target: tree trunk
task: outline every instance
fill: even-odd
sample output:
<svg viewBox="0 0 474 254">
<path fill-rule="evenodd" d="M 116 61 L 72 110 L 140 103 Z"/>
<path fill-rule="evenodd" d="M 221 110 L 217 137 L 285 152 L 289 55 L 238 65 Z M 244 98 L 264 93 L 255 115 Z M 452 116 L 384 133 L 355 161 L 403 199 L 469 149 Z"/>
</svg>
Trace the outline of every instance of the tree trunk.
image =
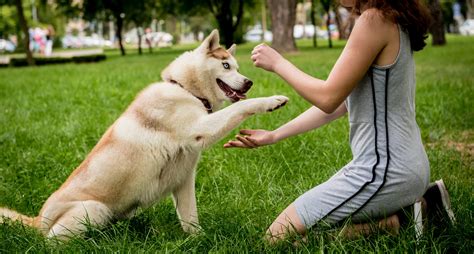
<svg viewBox="0 0 474 254">
<path fill-rule="evenodd" d="M 237 13 L 235 17 L 235 23 L 234 20 L 234 16 L 231 8 L 232 0 L 225 1 L 216 1 L 218 2 L 215 6 L 211 6 L 211 11 L 213 12 L 218 24 L 221 36 L 221 39 L 224 45 L 228 48 L 234 43 L 234 35 L 239 25 L 243 15 L 243 10 L 244 4 L 243 0 L 238 0 L 238 8 Z"/>
<path fill-rule="evenodd" d="M 332 42 L 332 38 L 330 37 L 332 37 L 330 27 L 330 13 L 329 8 L 327 11 L 326 9 L 327 15 L 327 17 L 326 22 L 328 38 L 329 48 L 332 48 L 333 46 Z"/>
<path fill-rule="evenodd" d="M 142 55 L 142 50 L 141 46 L 142 36 L 140 32 L 140 28 L 138 25 L 136 28 L 137 32 L 138 42 L 138 54 L 141 55 Z"/>
<path fill-rule="evenodd" d="M 21 0 L 15 0 L 15 3 L 18 15 L 20 26 L 24 34 L 24 49 L 26 54 L 26 58 L 28 65 L 32 66 L 35 65 L 35 64 L 29 45 L 30 40 L 29 35 L 28 26 L 27 22 L 25 18 L 23 9 L 22 2 Z"/>
<path fill-rule="evenodd" d="M 147 34 L 145 39 L 148 46 L 149 52 L 150 54 L 153 53 L 152 44 L 151 37 Z"/>
<path fill-rule="evenodd" d="M 170 16 L 166 23 L 165 24 L 165 31 L 170 31 L 173 37 L 173 44 L 179 44 L 180 40 L 180 35 L 178 29 L 178 25 L 179 21 L 176 16 Z"/>
<path fill-rule="evenodd" d="M 116 32 L 116 36 L 118 40 L 121 53 L 122 56 L 125 56 L 126 54 L 125 50 L 123 46 L 122 35 L 123 22 L 123 18 L 119 15 L 121 15 L 121 12 L 114 16 L 116 16 L 116 25 L 117 27 Z"/>
<path fill-rule="evenodd" d="M 337 28 L 339 32 L 339 40 L 344 40 L 348 39 L 347 25 L 349 25 L 343 21 L 339 9 L 340 8 L 336 5 L 334 5 L 335 15 L 335 17 Z M 346 21 L 348 21 L 347 19 Z"/>
<path fill-rule="evenodd" d="M 432 45 L 445 45 L 446 43 L 445 33 L 444 26 L 443 16 L 439 0 L 430 0 L 429 3 L 429 7 L 431 15 L 433 19 L 433 22 L 429 30 L 432 36 Z"/>
<path fill-rule="evenodd" d="M 474 19 L 474 0 L 468 0 L 466 4 L 467 4 L 467 19 Z"/>
<path fill-rule="evenodd" d="M 316 17 L 316 2 L 315 0 L 311 0 L 311 12 L 310 14 L 311 18 L 311 22 L 313 26 L 314 31 L 313 36 L 313 47 L 317 48 L 317 34 Z"/>
<path fill-rule="evenodd" d="M 346 30 L 347 32 L 347 37 L 348 39 L 352 31 L 355 24 L 355 17 L 351 15 L 350 14 Z"/>
<path fill-rule="evenodd" d="M 221 13 L 216 16 L 217 23 L 218 21 L 219 30 L 221 37 L 222 43 L 228 48 L 233 44 L 234 38 L 234 31 L 232 27 L 232 15 L 228 13 Z"/>
<path fill-rule="evenodd" d="M 297 0 L 280 1 L 282 0 L 267 0 L 267 4 L 270 9 L 271 14 L 272 26 L 273 39 L 272 43 L 272 47 L 279 51 L 280 53 L 287 52 L 295 51 L 297 50 L 295 41 L 293 35 L 293 29 L 295 24 L 296 14 L 296 8 Z"/>
<path fill-rule="evenodd" d="M 343 26 L 339 11 L 338 12 L 337 6 L 333 5 L 334 12 L 335 14 L 335 18 L 336 26 L 338 30 L 339 33 L 338 38 L 340 40 L 342 40 L 344 35 Z"/>
<path fill-rule="evenodd" d="M 262 24 L 261 26 L 262 30 L 261 41 L 264 42 L 265 40 L 265 33 L 267 29 L 267 18 L 266 9 L 266 5 L 265 1 L 262 1 L 261 6 Z"/>
</svg>

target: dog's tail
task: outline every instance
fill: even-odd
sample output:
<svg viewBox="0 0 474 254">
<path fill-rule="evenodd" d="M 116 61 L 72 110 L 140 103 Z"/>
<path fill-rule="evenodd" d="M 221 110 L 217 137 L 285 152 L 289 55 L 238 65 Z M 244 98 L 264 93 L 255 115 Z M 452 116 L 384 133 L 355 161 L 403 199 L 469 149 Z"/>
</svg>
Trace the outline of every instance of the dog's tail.
<svg viewBox="0 0 474 254">
<path fill-rule="evenodd" d="M 13 221 L 19 221 L 25 225 L 32 227 L 34 227 L 35 218 L 24 215 L 12 210 L 5 208 L 0 208 L 0 223 L 2 223 L 4 222 L 4 218 L 8 218 Z"/>
</svg>

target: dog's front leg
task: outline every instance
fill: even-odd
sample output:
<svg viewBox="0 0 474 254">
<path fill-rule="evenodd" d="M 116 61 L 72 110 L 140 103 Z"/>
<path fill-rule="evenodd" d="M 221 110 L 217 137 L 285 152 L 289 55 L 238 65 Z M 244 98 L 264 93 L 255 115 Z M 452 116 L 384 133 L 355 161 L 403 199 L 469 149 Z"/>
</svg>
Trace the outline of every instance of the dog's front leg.
<svg viewBox="0 0 474 254">
<path fill-rule="evenodd" d="M 198 120 L 198 123 L 193 126 L 192 132 L 192 137 L 197 144 L 203 148 L 207 148 L 227 135 L 232 130 L 248 117 L 254 114 L 272 111 L 286 104 L 288 98 L 284 96 L 272 96 L 270 97 L 256 98 L 240 101 L 229 106 L 221 110 L 211 114 L 203 116 Z"/>
<path fill-rule="evenodd" d="M 189 176 L 173 193 L 173 199 L 180 222 L 184 231 L 190 233 L 197 233 L 199 230 L 199 225 L 195 194 L 195 171 L 193 171 Z"/>
</svg>

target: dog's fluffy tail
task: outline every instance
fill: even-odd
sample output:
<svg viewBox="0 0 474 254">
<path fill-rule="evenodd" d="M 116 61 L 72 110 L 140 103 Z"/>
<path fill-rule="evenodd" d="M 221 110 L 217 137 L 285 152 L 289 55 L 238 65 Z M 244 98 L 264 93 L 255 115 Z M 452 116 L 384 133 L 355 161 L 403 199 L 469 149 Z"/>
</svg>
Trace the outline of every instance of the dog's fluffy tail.
<svg viewBox="0 0 474 254">
<path fill-rule="evenodd" d="M 13 221 L 19 221 L 25 225 L 32 227 L 34 227 L 34 224 L 35 218 L 24 215 L 12 210 L 5 208 L 0 208 L 0 223 L 2 223 L 6 220 L 3 218 L 8 218 Z"/>
</svg>

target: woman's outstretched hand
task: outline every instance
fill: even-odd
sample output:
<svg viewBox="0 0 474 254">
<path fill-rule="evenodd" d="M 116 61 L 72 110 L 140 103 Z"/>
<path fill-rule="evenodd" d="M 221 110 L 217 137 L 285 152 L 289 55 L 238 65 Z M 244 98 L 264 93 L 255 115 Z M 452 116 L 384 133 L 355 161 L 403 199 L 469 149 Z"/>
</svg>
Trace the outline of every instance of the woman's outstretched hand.
<svg viewBox="0 0 474 254">
<path fill-rule="evenodd" d="M 241 130 L 239 133 L 243 135 L 236 135 L 236 140 L 231 140 L 224 144 L 224 148 L 256 148 L 262 146 L 273 144 L 277 141 L 273 132 L 265 130 Z"/>
<path fill-rule="evenodd" d="M 252 52 L 251 59 L 254 63 L 255 66 L 264 69 L 268 71 L 274 72 L 275 70 L 275 66 L 277 66 L 284 58 L 274 49 L 267 45 L 263 43 L 258 45 L 254 48 Z"/>
</svg>

